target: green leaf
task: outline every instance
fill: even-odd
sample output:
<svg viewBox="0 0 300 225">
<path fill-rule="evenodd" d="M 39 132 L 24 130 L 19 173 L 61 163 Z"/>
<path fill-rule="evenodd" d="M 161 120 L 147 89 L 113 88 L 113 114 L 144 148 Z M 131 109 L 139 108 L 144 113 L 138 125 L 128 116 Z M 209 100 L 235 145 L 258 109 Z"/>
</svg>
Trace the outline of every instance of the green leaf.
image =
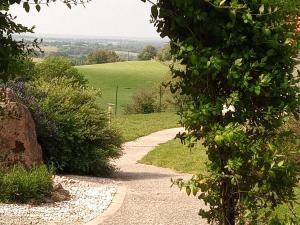
<svg viewBox="0 0 300 225">
<path fill-rule="evenodd" d="M 36 9 L 39 13 L 41 9 L 41 6 L 40 5 L 36 5 Z"/>
<path fill-rule="evenodd" d="M 244 59 L 240 58 L 238 59 L 236 59 L 234 63 L 236 66 L 241 66 L 242 64 L 242 60 Z"/>
<path fill-rule="evenodd" d="M 186 192 L 188 196 L 191 194 L 191 189 L 188 185 L 186 188 Z"/>
<path fill-rule="evenodd" d="M 223 136 L 219 135 L 216 135 L 214 139 L 215 142 L 219 145 L 222 143 L 224 139 Z"/>
<path fill-rule="evenodd" d="M 255 85 L 254 91 L 256 95 L 260 95 L 261 91 L 261 88 L 258 84 L 256 87 Z"/>
<path fill-rule="evenodd" d="M 151 13 L 154 19 L 157 19 L 158 15 L 158 10 L 157 5 L 153 5 L 151 8 Z"/>
<path fill-rule="evenodd" d="M 224 5 L 224 4 L 226 1 L 227 0 L 223 0 L 220 2 L 220 6 Z"/>
<path fill-rule="evenodd" d="M 278 167 L 279 167 L 283 166 L 284 162 L 284 160 L 283 160 L 278 163 Z"/>
<path fill-rule="evenodd" d="M 30 11 L 30 6 L 28 2 L 24 2 L 23 5 L 23 7 L 27 13 L 28 12 Z"/>
<path fill-rule="evenodd" d="M 264 13 L 264 8 L 265 10 L 264 4 L 262 4 L 259 9 L 259 13 L 262 14 Z"/>
</svg>

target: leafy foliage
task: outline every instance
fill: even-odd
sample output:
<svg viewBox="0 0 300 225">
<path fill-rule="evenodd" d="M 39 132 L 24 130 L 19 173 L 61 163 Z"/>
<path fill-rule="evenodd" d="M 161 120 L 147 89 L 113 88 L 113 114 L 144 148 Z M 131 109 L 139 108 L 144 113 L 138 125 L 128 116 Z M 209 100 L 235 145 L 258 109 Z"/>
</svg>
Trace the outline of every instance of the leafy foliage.
<svg viewBox="0 0 300 225">
<path fill-rule="evenodd" d="M 42 145 L 44 159 L 47 164 L 55 166 L 60 171 L 67 173 L 72 173 L 90 175 L 107 175 L 111 172 L 113 168 L 109 163 L 109 159 L 116 158 L 121 155 L 120 145 L 121 141 L 120 136 L 113 130 L 108 127 L 106 113 L 101 110 L 96 102 L 96 98 L 100 93 L 96 90 L 87 88 L 78 83 L 74 83 L 74 80 L 66 77 L 61 77 L 50 80 L 46 80 L 42 78 L 32 81 L 26 85 L 19 83 L 10 86 L 16 90 L 19 96 L 32 112 L 36 125 L 38 141 Z"/>
<path fill-rule="evenodd" d="M 98 50 L 96 51 L 90 52 L 87 57 L 87 64 L 95 64 L 110 63 L 120 61 L 120 59 L 118 55 L 114 51 L 102 50 Z"/>
<path fill-rule="evenodd" d="M 17 165 L 11 168 L 0 169 L 0 202 L 16 202 L 25 203 L 29 201 L 33 201 L 38 202 L 43 201 L 45 197 L 49 196 L 52 184 L 53 169 L 49 169 L 45 166 L 34 167 L 29 170 L 24 169 L 21 165 Z"/>
<path fill-rule="evenodd" d="M 162 49 L 161 48 L 157 54 L 157 56 L 158 60 L 163 61 L 163 62 L 172 60 L 171 48 L 169 44 L 166 44 Z"/>
<path fill-rule="evenodd" d="M 0 47 L 0 82 L 5 82 L 10 79 L 14 79 L 16 75 L 14 70 L 9 70 L 15 67 L 14 65 L 27 60 L 30 55 L 34 53 L 36 49 L 39 49 L 38 44 L 39 44 L 38 40 L 35 40 L 31 43 L 24 42 L 23 40 L 15 40 L 13 37 L 14 34 L 33 33 L 34 27 L 28 27 L 21 24 L 16 23 L 15 20 L 16 17 L 9 12 L 9 8 L 13 5 L 18 5 L 24 8 L 24 10 L 28 13 L 33 6 L 37 11 L 41 11 L 41 5 L 48 5 L 49 3 L 56 2 L 56 0 L 1 0 L 0 5 Z M 64 0 L 63 3 L 65 3 L 70 9 L 72 4 L 73 5 L 83 4 L 91 0 Z"/>
<path fill-rule="evenodd" d="M 268 1 L 254 0 L 247 1 L 237 0 L 184 1 L 172 0 L 159 0 L 152 7 L 152 19 L 162 37 L 168 36 L 171 41 L 171 51 L 175 59 L 183 65 L 181 69 L 171 66 L 173 77 L 179 80 L 172 88 L 189 97 L 188 110 L 182 113 L 182 122 L 189 132 L 180 135 L 181 139 L 191 144 L 201 139 L 207 148 L 209 176 L 199 175 L 186 182 L 180 180 L 176 182 L 180 187 L 185 187 L 188 194 L 192 193 L 195 195 L 201 190 L 199 198 L 209 205 L 209 210 L 200 210 L 200 215 L 212 223 L 228 225 L 239 224 L 281 224 L 286 223 L 270 219 L 270 213 L 278 205 L 286 203 L 292 208 L 294 197 L 294 188 L 297 184 L 295 163 L 287 156 L 294 151 L 294 147 L 286 143 L 293 143 L 293 136 L 281 128 L 292 114 L 298 119 L 299 111 L 299 75 L 293 75 L 299 48 L 299 35 L 296 31 L 300 9 L 299 1 L 273 0 Z M 292 219 L 286 218 L 292 223 Z"/>
<path fill-rule="evenodd" d="M 140 52 L 138 56 L 139 60 L 150 60 L 155 58 L 157 54 L 157 51 L 155 47 L 151 45 L 146 46 L 141 52 Z"/>
<path fill-rule="evenodd" d="M 141 90 L 134 95 L 133 95 L 131 103 L 126 105 L 125 109 L 125 113 L 128 114 L 141 113 L 148 114 L 146 113 L 151 113 L 159 111 L 159 106 L 157 103 L 157 97 L 156 93 L 151 90 L 146 89 L 142 89 L 144 90 Z"/>
<path fill-rule="evenodd" d="M 5 82 L 10 78 L 14 78 L 14 73 L 10 73 L 10 68 L 12 68 L 14 64 L 18 64 L 18 62 L 26 59 L 28 55 L 32 53 L 33 49 L 26 43 L 22 41 L 17 41 L 13 39 L 12 34 L 17 34 L 29 32 L 33 32 L 33 29 L 21 25 L 14 22 L 14 18 L 8 11 L 10 3 L 9 1 L 1 1 L 0 6 L 0 47 L 1 45 L 0 52 L 0 81 Z M 37 41 L 33 41 L 33 46 L 37 45 Z"/>
<path fill-rule="evenodd" d="M 58 78 L 63 77 L 68 78 L 74 80 L 74 82 L 78 82 L 79 84 L 84 85 L 88 82 L 87 81 L 82 74 L 79 73 L 77 69 L 72 66 L 72 61 L 69 59 L 65 57 L 59 56 L 52 56 L 47 58 L 40 63 L 36 64 L 35 68 L 34 69 L 34 77 L 32 78 L 42 78 L 49 81 L 53 79 L 54 78 Z"/>
</svg>

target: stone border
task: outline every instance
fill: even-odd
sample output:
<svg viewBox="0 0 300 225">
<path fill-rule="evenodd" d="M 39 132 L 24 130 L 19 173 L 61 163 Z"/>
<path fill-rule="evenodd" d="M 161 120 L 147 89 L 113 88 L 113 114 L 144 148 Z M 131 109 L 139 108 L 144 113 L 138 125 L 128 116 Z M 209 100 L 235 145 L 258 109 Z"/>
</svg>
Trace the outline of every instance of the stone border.
<svg viewBox="0 0 300 225">
<path fill-rule="evenodd" d="M 125 198 L 127 192 L 127 188 L 124 186 L 119 186 L 115 195 L 114 196 L 112 201 L 108 208 L 102 213 L 98 216 L 92 220 L 87 223 L 83 224 L 86 225 L 99 225 L 112 216 L 120 209 Z"/>
</svg>

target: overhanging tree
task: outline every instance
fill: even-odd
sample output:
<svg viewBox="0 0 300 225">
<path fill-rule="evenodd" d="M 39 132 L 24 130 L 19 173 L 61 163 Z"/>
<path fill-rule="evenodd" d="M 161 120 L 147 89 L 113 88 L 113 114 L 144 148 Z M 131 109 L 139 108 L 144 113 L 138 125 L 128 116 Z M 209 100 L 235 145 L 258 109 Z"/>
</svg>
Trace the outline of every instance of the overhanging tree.
<svg viewBox="0 0 300 225">
<path fill-rule="evenodd" d="M 25 9 L 28 13 L 32 7 L 39 11 L 40 11 L 42 5 L 47 5 L 51 3 L 60 1 L 67 5 L 70 9 L 72 5 L 84 4 L 91 0 L 1 0 L 0 3 L 0 81 L 5 82 L 9 79 L 14 78 L 14 69 L 12 70 L 10 69 L 16 67 L 30 56 L 38 47 L 38 41 L 36 40 L 31 43 L 27 42 L 23 40 L 16 40 L 13 35 L 17 34 L 28 33 L 32 33 L 35 27 L 27 27 L 22 25 L 15 22 L 15 17 L 9 11 L 10 6 L 15 5 L 19 5 Z"/>
<path fill-rule="evenodd" d="M 202 140 L 207 149 L 208 159 L 208 176 L 202 175 L 195 176 L 189 181 L 185 182 L 178 180 L 174 182 L 180 186 L 186 188 L 187 193 L 196 195 L 201 190 L 199 198 L 209 205 L 209 210 L 200 209 L 200 215 L 208 219 L 208 223 L 229 225 L 240 224 L 259 224 L 282 223 L 276 218 L 271 218 L 272 209 L 284 203 L 291 207 L 295 197 L 293 188 L 297 185 L 296 167 L 290 156 L 294 150 L 291 143 L 293 136 L 282 128 L 290 116 L 299 117 L 299 87 L 295 84 L 299 83 L 299 74 L 293 74 L 299 49 L 299 35 L 296 31 L 298 17 L 300 12 L 299 1 L 286 0 L 159 0 L 152 5 L 152 19 L 162 37 L 170 37 L 172 55 L 182 66 L 171 66 L 173 77 L 178 81 L 172 88 L 189 97 L 188 110 L 182 113 L 182 121 L 188 132 L 181 135 L 182 140 L 197 141 Z"/>
</svg>

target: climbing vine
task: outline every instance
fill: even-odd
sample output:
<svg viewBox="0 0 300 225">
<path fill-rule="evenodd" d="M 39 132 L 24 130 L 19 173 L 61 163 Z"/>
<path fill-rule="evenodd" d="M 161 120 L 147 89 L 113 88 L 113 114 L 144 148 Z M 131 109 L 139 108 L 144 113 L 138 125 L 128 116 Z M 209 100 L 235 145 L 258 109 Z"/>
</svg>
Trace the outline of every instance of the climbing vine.
<svg viewBox="0 0 300 225">
<path fill-rule="evenodd" d="M 300 7 L 299 1 L 286 0 L 159 0 L 152 3 L 152 19 L 160 35 L 170 39 L 172 53 L 176 62 L 171 67 L 173 77 L 176 82 L 172 87 L 173 90 L 189 97 L 187 105 L 188 110 L 181 112 L 182 123 L 188 131 L 180 135 L 182 140 L 191 143 L 201 140 L 206 147 L 209 160 L 207 166 L 209 175 L 198 175 L 187 181 L 177 180 L 173 182 L 181 188 L 185 188 L 188 194 L 195 194 L 209 206 L 209 210 L 201 209 L 199 214 L 211 224 L 233 225 L 238 224 L 277 224 L 296 223 L 293 216 L 287 217 L 284 221 L 272 216 L 272 211 L 279 205 L 284 204 L 292 210 L 295 198 L 294 189 L 297 184 L 297 168 L 290 155 L 296 154 L 293 144 L 293 135 L 282 127 L 290 117 L 299 118 L 299 72 L 293 73 L 299 48 L 299 34 L 297 30 Z"/>
</svg>

